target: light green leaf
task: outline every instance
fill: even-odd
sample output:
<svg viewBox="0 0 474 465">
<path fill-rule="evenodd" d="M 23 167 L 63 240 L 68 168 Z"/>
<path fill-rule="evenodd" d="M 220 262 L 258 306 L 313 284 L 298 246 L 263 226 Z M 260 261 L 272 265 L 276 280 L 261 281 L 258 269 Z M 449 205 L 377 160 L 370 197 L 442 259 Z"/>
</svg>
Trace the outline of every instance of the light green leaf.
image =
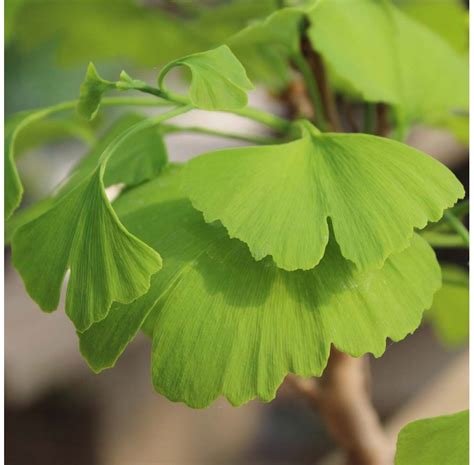
<svg viewBox="0 0 474 465">
<path fill-rule="evenodd" d="M 58 111 L 68 108 L 68 101 L 66 103 L 36 110 L 22 112 L 15 114 L 6 120 L 5 124 L 4 139 L 4 145 L 5 197 L 4 203 L 5 209 L 4 216 L 7 220 L 11 215 L 19 206 L 23 195 L 23 187 L 21 183 L 15 163 L 15 159 L 21 149 L 26 148 L 19 145 L 19 136 L 35 123 L 39 122 L 49 115 Z"/>
<path fill-rule="evenodd" d="M 468 50 L 469 36 L 469 13 L 462 0 L 444 0 L 440 1 L 424 0 L 397 0 L 396 3 L 402 11 L 417 21 L 421 22 L 434 32 L 442 37 L 455 49 L 460 52 L 465 52 Z"/>
<path fill-rule="evenodd" d="M 409 424 L 402 429 L 398 437 L 395 465 L 468 465 L 469 461 L 469 411 L 466 410 L 452 415 L 437 417 L 415 421 Z"/>
<path fill-rule="evenodd" d="M 184 188 L 195 208 L 203 212 L 206 222 L 220 220 L 231 235 L 247 243 L 254 258 L 259 260 L 270 254 L 277 266 L 286 270 L 310 269 L 317 265 L 323 256 L 329 237 L 329 217 L 342 254 L 362 269 L 381 266 L 389 255 L 408 247 L 414 228 L 422 228 L 430 221 L 440 220 L 443 211 L 464 195 L 463 187 L 451 172 L 437 161 L 416 150 L 398 142 L 369 135 L 320 133 L 308 123 L 302 123 L 302 138 L 286 144 L 221 150 L 195 158 L 187 165 L 184 181 Z"/>
<path fill-rule="evenodd" d="M 167 163 L 167 151 L 159 128 L 151 127 L 129 137 L 127 139 L 106 165 L 104 176 L 104 186 L 107 187 L 114 184 L 122 183 L 129 187 L 156 177 Z M 79 162 L 68 176 L 67 180 L 58 188 L 54 197 L 50 197 L 17 212 L 9 218 L 5 225 L 5 243 L 10 243 L 16 230 L 22 225 L 36 218 L 51 208 L 53 204 L 65 194 L 73 190 L 88 176 L 95 170 L 102 154 L 107 146 L 133 125 L 145 119 L 143 115 L 133 114 L 126 114 L 119 118 Z"/>
<path fill-rule="evenodd" d="M 311 271 L 284 272 L 267 260 L 255 263 L 244 243 L 228 238 L 224 228 L 217 224 L 205 224 L 201 215 L 179 191 L 180 173 L 175 167 L 174 172 L 167 173 L 126 193 L 116 201 L 115 207 L 125 225 L 143 240 L 163 254 L 164 269 L 154 277 L 150 293 L 157 302 L 145 323 L 144 330 L 153 336 L 152 372 L 155 389 L 172 400 L 185 402 L 192 407 L 205 407 L 222 394 L 235 406 L 256 397 L 269 402 L 287 373 L 292 372 L 302 376 L 320 375 L 326 365 L 331 342 L 340 350 L 356 356 L 369 351 L 378 356 L 385 350 L 386 337 L 399 341 L 419 325 L 423 309 L 429 307 L 433 294 L 440 283 L 440 275 L 434 254 L 424 241 L 416 235 L 407 250 L 389 258 L 381 270 L 358 273 L 353 265 L 342 257 L 335 242 L 331 240 L 322 263 Z M 112 365 L 150 311 L 144 297 L 128 306 L 115 306 L 107 318 L 80 336 L 82 353 L 96 371 Z"/>
<path fill-rule="evenodd" d="M 115 82 L 105 80 L 100 77 L 93 63 L 89 63 L 83 83 L 81 84 L 79 100 L 77 107 L 78 114 L 89 120 L 94 119 L 99 109 L 102 96 L 105 92 L 116 88 Z"/>
<path fill-rule="evenodd" d="M 309 13 L 311 24 L 308 33 L 313 46 L 341 78 L 346 80 L 369 101 L 390 103 L 395 106 L 399 121 L 404 125 L 458 108 L 468 108 L 468 75 L 467 60 L 455 51 L 440 37 L 421 24 L 413 20 L 387 1 L 361 0 L 320 0 Z"/>
<path fill-rule="evenodd" d="M 291 8 L 284 8 L 273 13 L 264 20 L 253 23 L 228 39 L 227 43 L 248 72 L 252 79 L 262 82 L 276 89 L 281 89 L 289 83 L 291 76 L 289 62 L 292 55 L 299 52 L 300 33 L 304 19 L 304 12 Z"/>
<path fill-rule="evenodd" d="M 129 137 L 121 144 L 120 148 L 108 162 L 104 175 L 104 183 L 105 187 L 115 184 L 121 183 L 131 186 L 156 177 L 166 164 L 168 159 L 166 147 L 159 127 L 149 127 Z M 116 139 L 133 125 L 145 120 L 145 116 L 137 114 L 127 114 L 120 117 L 110 128 L 86 156 L 80 160 L 69 176 L 67 182 L 61 192 L 72 189 L 95 169 L 103 152 L 109 144 Z"/>
<path fill-rule="evenodd" d="M 166 65 L 161 72 L 158 79 L 159 86 L 163 88 L 163 82 L 168 72 L 176 66 L 184 66 L 190 69 L 192 76 L 189 92 L 190 100 L 196 107 L 208 110 L 233 110 L 245 107 L 248 101 L 247 92 L 253 89 L 253 85 L 248 78 L 245 69 L 232 52 L 228 46 L 224 45 L 215 49 L 183 57 Z"/>
<path fill-rule="evenodd" d="M 145 293 L 149 289 L 151 276 L 161 268 L 161 258 L 159 254 L 129 233 L 119 221 L 105 194 L 103 180 L 104 172 L 109 158 L 123 146 L 127 144 L 130 137 L 150 127 L 150 121 L 146 120 L 135 124 L 105 148 L 98 159 L 96 168 L 79 182 L 72 190 L 68 190 L 53 203 L 50 209 L 17 230 L 13 239 L 13 263 L 21 275 L 30 296 L 46 311 L 52 311 L 57 308 L 62 284 L 67 269 L 71 270 L 66 299 L 66 312 L 74 322 L 78 330 L 82 331 L 106 316 L 113 301 L 129 303 Z"/>
<path fill-rule="evenodd" d="M 463 268 L 452 265 L 444 265 L 442 269 L 443 283 L 442 287 L 435 295 L 432 308 L 425 314 L 433 325 L 436 333 L 442 342 L 449 347 L 454 347 L 465 344 L 468 340 L 469 336 L 469 275 Z"/>
</svg>

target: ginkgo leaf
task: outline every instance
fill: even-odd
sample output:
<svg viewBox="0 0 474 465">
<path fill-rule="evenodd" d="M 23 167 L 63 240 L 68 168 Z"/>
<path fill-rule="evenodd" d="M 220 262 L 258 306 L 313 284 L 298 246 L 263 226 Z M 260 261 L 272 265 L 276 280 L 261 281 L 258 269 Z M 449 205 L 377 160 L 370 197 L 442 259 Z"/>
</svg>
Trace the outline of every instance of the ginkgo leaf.
<svg viewBox="0 0 474 465">
<path fill-rule="evenodd" d="M 396 107 L 399 120 L 405 124 L 459 108 L 466 108 L 468 103 L 468 75 L 467 60 L 456 52 L 439 36 L 420 23 L 416 22 L 386 0 L 379 1 L 365 0 L 321 0 L 307 13 L 311 24 L 308 34 L 314 48 L 320 53 L 335 72 L 352 85 L 369 101 L 390 103 Z"/>
<path fill-rule="evenodd" d="M 166 164 L 168 159 L 166 147 L 159 127 L 149 127 L 127 138 L 107 164 L 104 174 L 104 187 L 123 182 L 128 187 L 156 177 Z M 114 123 L 86 156 L 82 158 L 69 175 L 65 189 L 71 190 L 95 169 L 103 152 L 110 143 L 133 125 L 145 120 L 145 116 L 131 113 L 123 115 Z"/>
<path fill-rule="evenodd" d="M 151 127 L 129 137 L 106 165 L 103 182 L 105 187 L 121 183 L 127 186 L 133 186 L 158 175 L 167 163 L 167 152 L 160 129 L 156 127 Z M 126 114 L 119 118 L 76 165 L 63 183 L 57 188 L 54 196 L 45 199 L 17 212 L 6 221 L 5 228 L 5 244 L 10 243 L 15 232 L 19 227 L 39 216 L 52 207 L 55 202 L 65 194 L 71 191 L 96 169 L 100 157 L 108 145 L 133 125 L 145 119 L 143 115 L 133 114 Z"/>
<path fill-rule="evenodd" d="M 469 340 L 469 275 L 463 268 L 452 265 L 442 265 L 442 271 L 443 283 L 442 287 L 435 295 L 432 308 L 426 314 L 427 319 L 431 322 L 437 335 L 441 341 L 449 347 L 464 345 Z"/>
<path fill-rule="evenodd" d="M 329 237 L 329 217 L 342 254 L 362 269 L 381 266 L 389 255 L 402 250 L 409 245 L 414 228 L 422 228 L 430 221 L 439 221 L 443 211 L 464 195 L 463 187 L 451 172 L 440 163 L 420 152 L 396 141 L 363 134 L 346 134 L 320 133 L 307 122 L 302 124 L 302 138 L 286 144 L 221 150 L 195 158 L 187 165 L 184 180 L 184 188 L 195 208 L 203 212 L 207 222 L 220 220 L 231 235 L 247 243 L 253 256 L 259 260 L 270 254 L 277 266 L 286 270 L 310 269 L 317 265 L 323 256 Z"/>
<path fill-rule="evenodd" d="M 174 61 L 165 66 L 161 72 L 158 79 L 159 86 L 163 88 L 163 82 L 168 72 L 176 66 L 186 66 L 191 72 L 192 78 L 189 90 L 190 101 L 197 107 L 207 110 L 233 110 L 245 107 L 248 101 L 247 92 L 253 89 L 253 85 L 248 78 L 245 69 L 229 48 L 228 46 L 224 45 L 215 49 L 187 56 Z"/>
<path fill-rule="evenodd" d="M 175 169 L 120 196 L 114 206 L 125 225 L 144 241 L 161 252 L 164 259 L 163 270 L 153 278 L 149 299 L 145 296 L 128 306 L 116 306 L 105 319 L 80 335 L 82 352 L 96 372 L 112 365 L 145 319 L 144 330 L 153 336 L 152 372 L 155 389 L 172 400 L 185 402 L 192 407 L 205 407 L 220 395 L 227 397 L 232 404 L 239 405 L 255 397 L 269 402 L 275 395 L 275 391 L 289 372 L 304 376 L 320 375 L 326 364 L 331 344 L 355 357 L 370 351 L 379 357 L 385 349 L 386 338 L 399 341 L 419 325 L 423 310 L 429 307 L 433 294 L 440 284 L 440 273 L 433 251 L 419 236 L 415 236 L 410 247 L 401 253 L 390 257 L 382 269 L 360 273 L 353 264 L 342 257 L 335 242 L 331 240 L 321 265 L 309 271 L 287 272 L 277 268 L 268 260 L 256 263 L 242 242 L 229 238 L 221 225 L 204 223 L 201 215 L 179 191 L 180 171 Z M 154 298 L 156 302 L 153 309 L 147 307 Z"/>
<path fill-rule="evenodd" d="M 292 55 L 299 52 L 300 42 L 300 32 L 304 18 L 303 12 L 293 8 L 284 8 L 273 13 L 264 20 L 253 23 L 229 38 L 226 42 L 244 66 L 251 77 L 257 81 L 261 81 L 274 88 L 281 89 L 289 82 L 291 75 L 289 65 L 289 61 Z"/>
<path fill-rule="evenodd" d="M 149 290 L 150 277 L 161 268 L 161 259 L 159 254 L 130 234 L 121 224 L 110 205 L 103 189 L 100 167 L 95 172 L 59 201 L 47 212 L 17 230 L 12 245 L 14 265 L 21 275 L 30 296 L 47 312 L 55 310 L 58 306 L 61 288 L 67 269 L 71 270 L 66 299 L 66 311 L 78 330 L 82 331 L 106 316 L 113 301 L 129 303 Z"/>
<path fill-rule="evenodd" d="M 424 419 L 410 423 L 401 430 L 398 437 L 395 465 L 468 465 L 469 461 L 469 411 L 465 410 L 455 414 Z"/>
<path fill-rule="evenodd" d="M 23 195 L 23 187 L 15 164 L 15 160 L 20 150 L 25 150 L 25 145 L 21 146 L 21 141 L 19 135 L 27 131 L 37 123 L 41 122 L 44 118 L 58 110 L 61 105 L 30 111 L 20 112 L 6 119 L 4 135 L 4 157 L 5 185 L 4 190 L 5 196 L 4 205 L 5 209 L 4 214 L 5 219 L 8 219 L 11 215 L 19 206 Z M 91 136 L 89 132 L 85 131 L 75 130 L 74 135 L 86 139 Z M 46 140 L 43 133 L 41 141 L 35 140 L 36 145 Z"/>
<path fill-rule="evenodd" d="M 20 227 L 15 233 L 12 244 L 14 264 L 22 277 L 29 295 L 47 312 L 57 308 L 62 283 L 67 269 L 71 270 L 66 299 L 66 311 L 79 331 L 86 330 L 91 324 L 105 318 L 113 301 L 128 303 L 142 295 L 149 289 L 151 276 L 161 268 L 161 258 L 159 254 L 129 233 L 119 221 L 108 201 L 104 189 L 103 179 L 108 160 L 123 146 L 127 145 L 130 138 L 154 125 L 155 121 L 145 120 L 133 125 L 104 149 L 97 160 L 96 168 L 69 191 L 66 189 L 50 208 L 28 223 Z"/>
<path fill-rule="evenodd" d="M 116 88 L 115 82 L 107 81 L 100 77 L 93 63 L 89 63 L 83 83 L 81 84 L 79 100 L 77 107 L 78 114 L 89 120 L 94 119 L 99 109 L 102 96 L 105 92 Z"/>
</svg>

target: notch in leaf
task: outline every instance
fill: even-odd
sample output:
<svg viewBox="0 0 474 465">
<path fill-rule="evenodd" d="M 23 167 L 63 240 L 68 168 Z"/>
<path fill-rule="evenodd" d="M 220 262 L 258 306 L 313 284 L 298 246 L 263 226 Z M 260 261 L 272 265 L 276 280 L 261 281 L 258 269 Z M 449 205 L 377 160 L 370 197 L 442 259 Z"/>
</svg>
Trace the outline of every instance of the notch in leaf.
<svg viewBox="0 0 474 465">
<path fill-rule="evenodd" d="M 221 221 L 232 237 L 236 237 L 247 243 L 254 258 L 259 260 L 270 254 L 278 267 L 290 271 L 298 269 L 312 269 L 322 258 L 329 239 L 329 218 L 343 256 L 352 261 L 361 269 L 374 267 L 380 268 L 389 255 L 408 247 L 415 228 L 422 228 L 430 221 L 439 221 L 444 210 L 465 195 L 462 185 L 448 169 L 434 159 L 402 143 L 370 135 L 321 133 L 308 122 L 302 122 L 302 138 L 286 144 L 221 150 L 195 158 L 185 167 L 184 188 L 195 208 L 203 212 L 206 222 Z"/>
<path fill-rule="evenodd" d="M 80 336 L 81 351 L 96 372 L 111 366 L 142 325 L 145 332 L 153 336 L 152 372 L 155 389 L 172 400 L 185 402 L 194 407 L 205 407 L 222 394 L 237 406 L 255 397 L 270 401 L 288 372 L 304 376 L 320 375 L 326 365 L 331 343 L 341 350 L 357 357 L 369 351 L 379 356 L 384 352 L 387 337 L 397 341 L 418 328 L 423 310 L 429 307 L 434 293 L 440 284 L 440 274 L 434 253 L 422 238 L 415 234 L 408 249 L 389 258 L 382 269 L 360 273 L 353 264 L 343 258 L 333 238 L 320 265 L 309 271 L 287 272 L 277 268 L 270 261 L 256 262 L 243 242 L 229 239 L 223 226 L 207 224 L 180 191 L 181 175 L 177 169 L 129 191 L 118 199 L 114 205 L 124 224 L 139 237 L 163 254 L 164 269 L 153 278 L 149 293 L 129 305 L 114 305 L 108 316 Z"/>
<path fill-rule="evenodd" d="M 247 92 L 254 88 L 246 73 L 245 69 L 229 48 L 228 46 L 224 45 L 215 49 L 190 55 L 176 60 L 165 66 L 158 77 L 158 86 L 163 89 L 164 79 L 171 69 L 178 66 L 186 66 L 191 72 L 192 78 L 189 90 L 189 97 L 194 106 L 207 110 L 235 110 L 245 107 L 248 101 Z"/>
<path fill-rule="evenodd" d="M 89 120 L 94 119 L 99 109 L 102 96 L 105 92 L 116 88 L 116 83 L 102 79 L 91 61 L 88 66 L 84 80 L 80 88 L 80 92 L 79 101 L 77 105 L 77 110 L 80 115 Z"/>
</svg>

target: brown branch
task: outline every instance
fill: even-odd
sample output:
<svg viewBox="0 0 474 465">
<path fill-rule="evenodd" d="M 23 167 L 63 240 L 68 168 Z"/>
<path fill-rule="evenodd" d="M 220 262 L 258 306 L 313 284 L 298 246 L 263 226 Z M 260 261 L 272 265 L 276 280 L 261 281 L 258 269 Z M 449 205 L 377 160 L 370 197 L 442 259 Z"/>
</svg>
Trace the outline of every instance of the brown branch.
<svg viewBox="0 0 474 465">
<path fill-rule="evenodd" d="M 390 130 L 390 126 L 389 124 L 387 115 L 388 109 L 387 105 L 382 103 L 378 103 L 375 110 L 376 114 L 375 134 L 383 137 L 387 136 Z"/>
<path fill-rule="evenodd" d="M 309 65 L 312 70 L 317 82 L 323 105 L 326 118 L 330 125 L 332 130 L 337 131 L 341 131 L 342 127 L 339 118 L 334 95 L 328 81 L 323 61 L 319 53 L 314 51 L 308 39 L 304 37 L 301 44 L 302 52 Z"/>
<path fill-rule="evenodd" d="M 366 358 L 354 358 L 333 349 L 326 369 L 318 385 L 314 380 L 311 384 L 306 380 L 297 380 L 290 378 L 291 385 L 300 394 L 307 399 L 312 408 L 318 411 L 330 432 L 345 454 L 348 465 L 390 465 L 393 461 L 391 448 L 382 428 L 376 412 L 370 400 L 368 389 L 368 367 Z"/>
</svg>

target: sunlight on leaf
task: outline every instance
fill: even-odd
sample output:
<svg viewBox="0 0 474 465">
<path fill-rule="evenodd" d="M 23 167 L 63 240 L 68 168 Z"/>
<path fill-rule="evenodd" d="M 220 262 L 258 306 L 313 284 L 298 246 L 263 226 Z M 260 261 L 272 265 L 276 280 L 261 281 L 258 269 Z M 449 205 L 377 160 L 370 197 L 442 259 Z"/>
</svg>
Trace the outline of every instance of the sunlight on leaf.
<svg viewBox="0 0 474 465">
<path fill-rule="evenodd" d="M 395 465 L 468 465 L 469 461 L 469 411 L 463 411 L 452 415 L 423 419 L 410 423 L 401 430 L 398 437 Z"/>
<path fill-rule="evenodd" d="M 135 234 L 163 254 L 164 269 L 154 277 L 149 294 L 127 306 L 114 306 L 108 317 L 80 336 L 82 352 L 95 371 L 112 366 L 151 310 L 143 329 L 153 337 L 152 371 L 155 388 L 171 400 L 184 402 L 194 407 L 205 407 L 222 394 L 234 405 L 240 405 L 255 397 L 270 401 L 287 373 L 292 372 L 303 376 L 320 375 L 326 365 L 331 342 L 340 350 L 356 356 L 369 352 L 379 356 L 384 352 L 387 338 L 397 341 L 414 331 L 419 324 L 423 310 L 429 307 L 433 294 L 440 284 L 440 276 L 433 250 L 417 235 L 407 250 L 388 259 L 382 270 L 358 273 L 355 266 L 342 257 L 335 242 L 331 240 L 322 263 L 311 271 L 285 272 L 275 267 L 269 260 L 255 262 L 242 242 L 228 238 L 225 229 L 217 224 L 208 225 L 179 191 L 180 171 L 175 167 L 156 179 L 132 190 L 120 197 L 114 205 L 123 222 Z"/>
<path fill-rule="evenodd" d="M 247 92 L 253 89 L 253 85 L 247 77 L 245 69 L 228 47 L 224 45 L 212 50 L 191 55 L 181 58 L 166 65 L 161 72 L 158 79 L 160 88 L 168 72 L 176 66 L 186 66 L 192 72 L 192 79 L 189 90 L 190 101 L 197 107 L 208 110 L 233 110 L 245 107 L 248 101 Z"/>
<path fill-rule="evenodd" d="M 185 170 L 184 188 L 195 208 L 203 212 L 207 222 L 220 220 L 232 236 L 248 244 L 254 258 L 259 260 L 270 254 L 277 266 L 286 270 L 309 269 L 317 265 L 323 256 L 329 237 L 329 217 L 343 256 L 352 261 L 361 269 L 381 266 L 389 255 L 408 247 L 415 228 L 422 228 L 430 221 L 439 221 L 443 211 L 465 195 L 463 187 L 448 169 L 432 158 L 408 146 L 388 139 L 360 134 L 320 133 L 308 123 L 302 123 L 302 138 L 286 144 L 221 150 L 198 157 L 190 161 Z"/>
</svg>

